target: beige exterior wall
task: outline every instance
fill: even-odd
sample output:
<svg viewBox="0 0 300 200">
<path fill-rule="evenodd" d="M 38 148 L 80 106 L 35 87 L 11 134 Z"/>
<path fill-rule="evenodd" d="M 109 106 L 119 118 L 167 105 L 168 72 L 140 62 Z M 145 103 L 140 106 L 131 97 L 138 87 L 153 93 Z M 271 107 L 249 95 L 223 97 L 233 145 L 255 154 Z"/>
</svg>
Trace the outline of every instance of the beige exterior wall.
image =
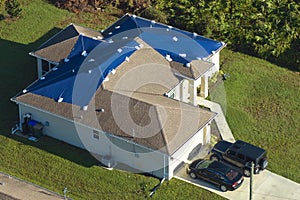
<svg viewBox="0 0 300 200">
<path fill-rule="evenodd" d="M 61 140 L 78 147 L 83 148 L 84 148 L 76 131 L 75 124 L 70 121 L 66 120 L 68 119 L 59 118 L 55 116 L 38 110 L 34 108 L 19 104 L 20 112 L 21 123 L 23 123 L 23 115 L 29 113 L 31 114 L 33 120 L 40 122 L 44 125 L 43 132 L 44 134 L 57 139 Z M 49 126 L 46 126 L 47 123 L 49 123 Z"/>
<path fill-rule="evenodd" d="M 92 153 L 102 156 L 110 155 L 114 162 L 122 163 L 127 165 L 140 171 L 146 172 L 161 178 L 168 177 L 168 156 L 158 151 L 154 151 L 150 149 L 125 140 L 121 139 L 110 134 L 105 133 L 80 124 L 75 124 L 67 119 L 47 113 L 25 105 L 19 104 L 19 107 L 21 123 L 23 122 L 23 115 L 29 113 L 31 114 L 33 120 L 40 122 L 45 125 L 49 122 L 49 126 L 44 126 L 43 133 L 48 136 L 58 139 L 73 145 L 87 150 Z M 98 132 L 99 139 L 94 137 L 94 132 Z"/>
</svg>

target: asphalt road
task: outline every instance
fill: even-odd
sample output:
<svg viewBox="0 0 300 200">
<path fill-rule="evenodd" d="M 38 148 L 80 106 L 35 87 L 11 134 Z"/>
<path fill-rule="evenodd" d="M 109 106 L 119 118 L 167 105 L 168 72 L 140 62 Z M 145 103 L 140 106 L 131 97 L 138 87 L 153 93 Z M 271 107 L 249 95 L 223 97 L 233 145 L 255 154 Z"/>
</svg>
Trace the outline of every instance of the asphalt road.
<svg viewBox="0 0 300 200">
<path fill-rule="evenodd" d="M 63 196 L 57 194 L 46 189 L 33 184 L 22 180 L 15 177 L 9 176 L 6 174 L 0 173 L 0 199 L 3 200 L 60 200 L 64 199 Z"/>
<path fill-rule="evenodd" d="M 300 184 L 297 183 L 278 175 L 271 172 L 266 169 L 259 174 L 253 176 L 253 188 L 252 199 L 255 200 L 300 200 Z M 219 188 L 204 181 L 197 179 L 196 180 L 191 178 L 187 175 L 185 171 L 185 167 L 178 171 L 175 177 L 181 180 L 188 182 L 197 186 L 213 192 L 228 199 L 236 200 L 249 199 L 250 178 L 244 178 L 244 181 L 240 188 L 234 191 L 230 191 L 224 192 L 220 191 Z"/>
</svg>

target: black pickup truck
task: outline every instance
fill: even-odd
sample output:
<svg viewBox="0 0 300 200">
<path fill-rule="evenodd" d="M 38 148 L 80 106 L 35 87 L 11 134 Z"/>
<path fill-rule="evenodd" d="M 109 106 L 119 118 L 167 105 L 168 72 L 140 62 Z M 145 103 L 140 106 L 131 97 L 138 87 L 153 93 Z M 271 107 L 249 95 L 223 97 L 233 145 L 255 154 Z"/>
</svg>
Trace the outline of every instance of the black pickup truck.
<svg viewBox="0 0 300 200">
<path fill-rule="evenodd" d="M 210 159 L 213 160 L 222 160 L 234 165 L 238 167 L 243 169 L 243 172 L 245 176 L 249 177 L 251 174 L 251 164 L 253 161 L 254 165 L 254 173 L 257 174 L 262 170 L 263 170 L 267 167 L 268 163 L 266 154 L 267 154 L 266 150 L 243 141 L 239 140 L 238 140 L 234 143 L 229 142 L 222 140 L 224 141 L 220 141 L 212 148 Z"/>
</svg>

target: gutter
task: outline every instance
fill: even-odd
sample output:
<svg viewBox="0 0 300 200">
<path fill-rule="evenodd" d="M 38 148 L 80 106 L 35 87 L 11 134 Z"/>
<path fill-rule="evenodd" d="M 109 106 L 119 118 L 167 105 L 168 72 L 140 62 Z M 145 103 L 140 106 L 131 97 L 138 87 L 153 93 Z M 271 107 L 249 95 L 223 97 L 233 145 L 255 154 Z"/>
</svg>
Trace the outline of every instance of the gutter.
<svg viewBox="0 0 300 200">
<path fill-rule="evenodd" d="M 39 59 L 44 60 L 52 64 L 59 65 L 59 62 L 52 61 L 45 58 L 37 55 L 37 54 L 34 53 L 36 52 L 30 52 L 29 55 Z"/>
</svg>

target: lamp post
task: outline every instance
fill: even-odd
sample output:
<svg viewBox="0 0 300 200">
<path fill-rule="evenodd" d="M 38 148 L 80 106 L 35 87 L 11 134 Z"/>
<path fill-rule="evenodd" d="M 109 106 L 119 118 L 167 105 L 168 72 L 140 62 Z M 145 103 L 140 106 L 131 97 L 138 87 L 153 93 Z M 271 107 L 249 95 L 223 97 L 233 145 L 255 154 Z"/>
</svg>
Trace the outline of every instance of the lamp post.
<svg viewBox="0 0 300 200">
<path fill-rule="evenodd" d="M 250 192 L 249 199 L 252 200 L 252 196 L 253 190 L 252 192 L 253 184 L 253 180 L 254 168 L 254 164 L 255 163 L 251 162 L 251 167 L 250 182 Z"/>
</svg>

